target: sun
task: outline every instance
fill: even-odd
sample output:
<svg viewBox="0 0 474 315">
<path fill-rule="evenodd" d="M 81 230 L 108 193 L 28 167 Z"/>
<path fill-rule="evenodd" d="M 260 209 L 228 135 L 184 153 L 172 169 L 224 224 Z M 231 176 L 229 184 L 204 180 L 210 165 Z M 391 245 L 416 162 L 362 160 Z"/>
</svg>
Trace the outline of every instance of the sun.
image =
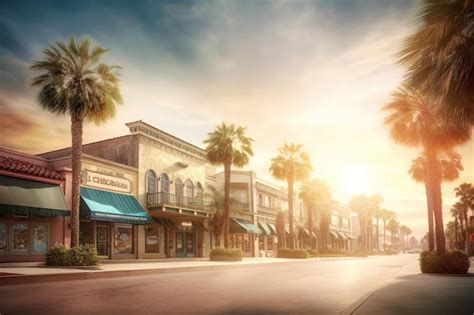
<svg viewBox="0 0 474 315">
<path fill-rule="evenodd" d="M 363 167 L 359 166 L 350 166 L 343 168 L 342 172 L 341 181 L 341 187 L 345 194 L 351 195 L 360 194 L 366 194 L 370 193 L 370 189 L 369 174 L 368 170 Z"/>
</svg>

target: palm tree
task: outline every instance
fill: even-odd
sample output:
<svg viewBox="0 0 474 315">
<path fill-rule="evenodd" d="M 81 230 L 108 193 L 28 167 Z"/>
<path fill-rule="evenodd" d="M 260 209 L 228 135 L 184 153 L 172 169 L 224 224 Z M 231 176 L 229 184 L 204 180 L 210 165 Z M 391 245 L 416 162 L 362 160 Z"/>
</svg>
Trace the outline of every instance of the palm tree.
<svg viewBox="0 0 474 315">
<path fill-rule="evenodd" d="M 370 202 L 368 197 L 365 195 L 354 195 L 351 199 L 349 203 L 349 207 L 350 207 L 352 211 L 358 213 L 360 225 L 360 229 L 361 235 L 360 234 L 361 242 L 361 250 L 368 250 L 368 243 L 369 238 L 368 233 L 368 211 Z"/>
<path fill-rule="evenodd" d="M 466 223 L 464 214 L 465 210 L 465 205 L 460 202 L 456 202 L 452 207 L 450 211 L 451 215 L 455 218 L 456 232 L 457 230 L 458 221 L 459 221 L 461 229 L 460 234 L 461 232 L 462 238 L 462 242 L 464 248 L 466 243 L 467 237 L 466 231 L 467 225 L 467 221 Z"/>
<path fill-rule="evenodd" d="M 405 232 L 406 232 L 406 236 L 407 240 L 406 239 L 407 248 L 408 250 L 410 246 L 409 245 L 409 235 L 411 235 L 412 231 L 409 227 L 406 227 Z"/>
<path fill-rule="evenodd" d="M 465 246 L 467 254 L 471 254 L 470 249 L 469 242 L 469 238 L 468 223 L 469 225 L 468 218 L 468 211 L 474 212 L 474 186 L 469 183 L 464 183 L 459 186 L 455 188 L 456 196 L 460 198 L 459 204 L 460 202 L 462 205 L 462 216 L 463 214 L 466 229 L 465 230 Z"/>
<path fill-rule="evenodd" d="M 392 219 L 395 218 L 395 212 L 391 211 L 392 210 L 383 209 L 381 212 L 381 217 L 383 221 L 383 226 L 384 226 L 383 230 L 384 234 L 383 236 L 384 242 L 384 252 L 386 249 L 386 235 L 387 225 L 386 223 Z"/>
<path fill-rule="evenodd" d="M 273 177 L 280 180 L 286 180 L 288 185 L 289 221 L 290 234 L 289 236 L 290 248 L 294 250 L 294 241 L 293 216 L 293 203 L 294 185 L 295 181 L 305 180 L 309 175 L 312 170 L 312 167 L 309 154 L 303 151 L 303 145 L 299 144 L 289 144 L 285 143 L 282 147 L 279 148 L 279 154 L 273 158 L 272 158 L 269 170 Z"/>
<path fill-rule="evenodd" d="M 242 167 L 248 163 L 251 155 L 253 157 L 252 145 L 253 139 L 245 135 L 246 128 L 242 127 L 238 127 L 234 124 L 222 123 L 216 126 L 214 131 L 208 134 L 207 139 L 203 142 L 208 145 L 205 150 L 209 162 L 214 165 L 224 165 L 224 247 L 228 248 L 229 239 L 230 197 L 230 184 L 231 170 L 232 166 Z"/>
<path fill-rule="evenodd" d="M 305 181 L 300 188 L 299 197 L 306 205 L 308 212 L 308 228 L 312 236 L 313 229 L 314 213 L 319 213 L 321 218 L 320 223 L 320 229 L 322 236 L 322 242 L 321 247 L 326 249 L 329 223 L 329 216 L 331 208 L 331 195 L 329 187 L 325 182 L 319 179 L 314 179 Z M 312 249 L 314 249 L 316 245 L 311 235 L 312 240 L 311 245 Z"/>
<path fill-rule="evenodd" d="M 33 79 L 33 86 L 39 87 L 38 99 L 42 108 L 58 115 L 69 115 L 71 120 L 72 152 L 72 198 L 71 221 L 71 247 L 79 246 L 79 217 L 81 162 L 83 126 L 84 121 L 91 121 L 99 124 L 114 116 L 117 104 L 122 104 L 123 100 L 119 89 L 118 80 L 117 66 L 110 66 L 101 62 L 101 58 L 108 50 L 98 46 L 91 47 L 89 39 L 84 39 L 79 43 L 72 37 L 67 44 L 59 41 L 47 48 L 43 49 L 44 59 L 34 62 L 31 68 L 41 73 Z"/>
<path fill-rule="evenodd" d="M 374 194 L 369 197 L 369 207 L 371 215 L 376 218 L 376 235 L 375 245 L 378 251 L 379 249 L 380 251 L 379 244 L 379 219 L 381 216 L 381 211 L 380 204 L 383 200 L 383 197 L 379 194 Z M 371 230 L 369 235 L 373 234 Z M 372 231 L 372 225 L 372 224 L 370 224 L 371 228 Z"/>
<path fill-rule="evenodd" d="M 449 246 L 450 249 L 454 249 L 457 248 L 457 235 L 458 231 L 457 229 L 457 225 L 456 221 L 449 221 L 446 225 L 445 232 L 450 245 Z M 454 247 L 453 245 L 454 243 Z"/>
<path fill-rule="evenodd" d="M 388 116 L 385 120 L 385 124 L 391 127 L 391 135 L 395 142 L 414 147 L 421 146 L 425 152 L 426 158 L 426 170 L 425 179 L 427 183 L 427 191 L 428 207 L 432 205 L 435 223 L 436 247 L 438 253 L 445 253 L 445 241 L 443 220 L 442 213 L 442 203 L 441 184 L 442 178 L 441 165 L 439 161 L 439 153 L 461 144 L 469 140 L 471 136 L 471 128 L 469 124 L 456 122 L 447 119 L 440 113 L 439 109 L 415 91 L 405 88 L 400 88 L 393 93 L 393 101 L 385 105 L 383 109 L 389 112 Z"/>
<path fill-rule="evenodd" d="M 455 0 L 451 1 L 435 0 L 424 0 L 418 14 L 418 19 L 422 22 L 417 31 L 406 39 L 404 47 L 400 53 L 399 63 L 406 66 L 406 76 L 405 83 L 411 88 L 419 90 L 426 95 L 432 95 L 438 99 L 443 111 L 462 123 L 467 122 L 474 123 L 474 80 L 471 79 L 474 72 L 474 47 L 472 23 L 472 17 L 474 13 L 474 0 Z"/>
<path fill-rule="evenodd" d="M 441 167 L 441 180 L 444 182 L 451 182 L 459 178 L 459 174 L 463 169 L 461 162 L 461 156 L 453 150 L 446 150 L 441 152 L 438 157 L 438 160 Z M 409 173 L 415 181 L 425 183 L 425 191 L 428 193 L 429 188 L 427 178 L 428 163 L 426 153 L 424 152 L 414 160 L 413 160 L 410 168 Z M 427 194 L 428 224 L 429 229 L 428 233 L 429 249 L 431 251 L 435 249 L 434 238 L 433 206 L 432 208 L 431 200 Z"/>
<path fill-rule="evenodd" d="M 387 227 L 391 234 L 391 240 L 392 248 L 395 248 L 394 236 L 397 234 L 398 234 L 399 228 L 400 226 L 398 221 L 394 218 L 392 218 L 388 223 Z"/>
</svg>

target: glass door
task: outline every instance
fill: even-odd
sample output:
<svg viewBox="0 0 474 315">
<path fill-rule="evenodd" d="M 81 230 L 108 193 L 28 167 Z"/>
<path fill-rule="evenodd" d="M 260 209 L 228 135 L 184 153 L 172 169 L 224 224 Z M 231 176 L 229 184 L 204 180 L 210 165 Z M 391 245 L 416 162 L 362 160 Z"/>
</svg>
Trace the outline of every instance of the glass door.
<svg viewBox="0 0 474 315">
<path fill-rule="evenodd" d="M 176 235 L 176 257 L 186 257 L 186 248 L 185 239 L 186 233 L 182 232 L 177 232 Z"/>
<path fill-rule="evenodd" d="M 109 227 L 107 226 L 102 226 L 98 225 L 96 228 L 96 237 L 97 251 L 99 256 L 104 256 L 109 257 Z"/>
<path fill-rule="evenodd" d="M 186 233 L 186 257 L 194 257 L 194 233 Z"/>
</svg>

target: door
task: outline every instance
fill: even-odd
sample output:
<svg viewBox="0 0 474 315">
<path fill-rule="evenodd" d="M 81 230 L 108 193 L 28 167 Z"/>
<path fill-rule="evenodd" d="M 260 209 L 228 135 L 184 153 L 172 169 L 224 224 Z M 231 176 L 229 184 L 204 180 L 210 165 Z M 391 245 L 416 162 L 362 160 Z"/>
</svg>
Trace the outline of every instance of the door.
<svg viewBox="0 0 474 315">
<path fill-rule="evenodd" d="M 194 233 L 190 232 L 177 232 L 176 235 L 176 256 L 179 257 L 194 257 L 195 243 Z"/>
<path fill-rule="evenodd" d="M 99 256 L 104 256 L 109 257 L 109 227 L 107 226 L 100 226 L 99 224 L 96 228 L 96 237 L 97 251 Z"/>
</svg>

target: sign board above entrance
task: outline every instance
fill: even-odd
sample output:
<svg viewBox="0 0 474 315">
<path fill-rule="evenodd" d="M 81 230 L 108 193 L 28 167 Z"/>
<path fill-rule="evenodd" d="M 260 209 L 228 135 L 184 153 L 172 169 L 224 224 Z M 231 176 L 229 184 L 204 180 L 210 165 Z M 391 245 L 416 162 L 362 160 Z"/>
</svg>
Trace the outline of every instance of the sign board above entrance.
<svg viewBox="0 0 474 315">
<path fill-rule="evenodd" d="M 112 191 L 127 193 L 132 193 L 132 183 L 129 179 L 118 177 L 112 175 L 100 173 L 86 169 L 82 170 L 82 184 L 91 187 L 99 188 L 107 190 Z"/>
</svg>

